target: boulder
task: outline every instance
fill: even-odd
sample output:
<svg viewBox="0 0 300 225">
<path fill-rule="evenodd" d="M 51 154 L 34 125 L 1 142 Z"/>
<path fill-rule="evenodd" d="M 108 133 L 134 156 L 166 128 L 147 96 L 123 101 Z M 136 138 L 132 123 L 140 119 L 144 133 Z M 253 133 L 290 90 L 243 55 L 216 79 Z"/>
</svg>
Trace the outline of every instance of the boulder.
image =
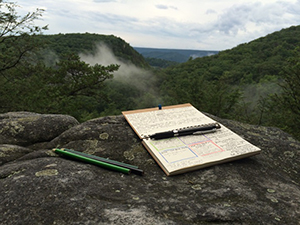
<svg viewBox="0 0 300 225">
<path fill-rule="evenodd" d="M 11 113 L 0 114 L 0 144 L 14 144 L 24 146 L 42 142 L 49 141 L 61 134 L 62 132 L 80 123 L 76 119 L 70 116 L 64 115 L 45 115 L 36 113 L 28 112 L 9 112 Z"/>
<path fill-rule="evenodd" d="M 2 163 L 0 173 L 0 224 L 129 224 L 299 224 L 300 218 L 300 143 L 288 134 L 276 128 L 256 126 L 218 118 L 209 115 L 247 140 L 262 149 L 261 154 L 249 158 L 238 160 L 175 176 L 166 176 L 143 146 L 122 115 L 94 119 L 80 124 L 73 117 L 61 115 L 47 115 L 31 113 L 9 113 L 0 115 L 1 132 L 0 161 Z M 145 171 L 143 176 L 132 174 L 128 175 L 81 162 L 61 157 L 51 150 L 56 147 L 68 148 L 138 166 Z"/>
</svg>

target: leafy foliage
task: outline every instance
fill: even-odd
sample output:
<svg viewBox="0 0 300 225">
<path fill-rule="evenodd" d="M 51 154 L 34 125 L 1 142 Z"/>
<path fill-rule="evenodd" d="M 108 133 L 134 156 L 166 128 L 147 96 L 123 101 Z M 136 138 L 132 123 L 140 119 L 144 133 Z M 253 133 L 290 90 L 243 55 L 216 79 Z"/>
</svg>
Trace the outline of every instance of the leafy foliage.
<svg viewBox="0 0 300 225">
<path fill-rule="evenodd" d="M 17 15 L 16 9 L 17 5 L 15 3 L 3 1 L 1 0 L 0 3 L 0 51 L 0 73 L 15 66 L 31 51 L 38 46 L 38 42 L 33 42 L 30 35 L 34 35 L 39 33 L 43 30 L 47 29 L 47 26 L 41 28 L 37 26 L 34 26 L 33 21 L 41 17 L 43 12 L 43 9 L 37 9 L 35 12 L 29 13 L 22 17 Z"/>
<path fill-rule="evenodd" d="M 1 112 L 24 110 L 46 113 L 64 113 L 72 115 L 81 121 L 100 116 L 119 114 L 124 110 L 151 107 L 161 104 L 167 105 L 190 102 L 200 110 L 225 118 L 242 121 L 255 124 L 279 127 L 299 138 L 300 130 L 300 55 L 299 51 L 300 35 L 300 25 L 271 34 L 248 43 L 242 44 L 233 49 L 220 52 L 215 55 L 199 58 L 191 59 L 184 63 L 172 65 L 165 61 L 150 59 L 146 60 L 168 67 L 164 69 L 157 69 L 151 68 L 144 58 L 127 43 L 118 37 L 93 34 L 73 34 L 39 35 L 44 28 L 35 27 L 33 21 L 43 15 L 41 9 L 21 17 L 17 16 L 14 3 L 5 3 L 0 0 L 0 108 Z M 95 56 L 98 43 L 104 43 L 111 49 L 121 65 L 112 64 L 107 66 L 97 64 L 91 65 L 80 60 L 78 54 L 84 52 Z"/>
<path fill-rule="evenodd" d="M 163 60 L 165 59 L 153 58 L 147 58 L 149 57 L 145 58 L 145 59 L 149 65 L 150 65 L 155 68 L 166 68 L 170 66 L 177 65 L 178 63 L 173 61 Z"/>
<path fill-rule="evenodd" d="M 298 47 L 300 42 L 300 26 L 295 26 L 266 36 L 245 44 L 240 45 L 233 49 L 220 52 L 219 54 L 208 57 L 198 58 L 166 69 L 165 74 L 164 81 L 161 86 L 162 94 L 167 96 L 167 103 L 190 102 L 202 110 L 223 117 L 255 124 L 274 126 L 279 127 L 299 137 L 300 129 L 297 121 L 299 121 L 299 92 L 300 88 L 299 71 L 299 64 L 300 58 L 298 54 L 295 58 L 294 49 Z M 290 56 L 294 57 L 288 60 Z"/>
<path fill-rule="evenodd" d="M 286 104 L 290 111 L 294 114 L 300 119 L 300 66 L 300 47 L 298 47 L 295 51 L 294 56 L 289 58 L 288 63 L 288 64 L 284 69 L 282 73 L 282 76 L 284 80 L 284 83 L 282 84 L 283 90 L 282 100 Z"/>
<path fill-rule="evenodd" d="M 280 85 L 282 88 L 282 92 L 280 95 L 276 95 L 272 97 L 273 102 L 272 106 L 268 108 L 269 112 L 273 112 L 274 108 L 277 109 L 277 112 L 281 112 L 282 114 L 275 113 L 275 117 L 272 117 L 274 123 L 272 124 L 280 123 L 280 126 L 288 132 L 294 134 L 299 140 L 300 138 L 300 78 L 300 47 L 297 47 L 294 52 L 293 56 L 288 58 L 288 63 L 285 67 L 281 73 L 283 81 Z"/>
<path fill-rule="evenodd" d="M 1 98 L 2 102 L 1 106 L 2 110 L 6 109 L 13 110 L 23 110 L 44 113 L 63 113 L 72 115 L 81 120 L 82 118 L 81 114 L 85 114 L 92 113 L 93 106 L 98 104 L 104 96 L 103 90 L 104 80 L 113 78 L 112 72 L 116 71 L 119 67 L 118 65 L 103 66 L 98 64 L 91 66 L 81 61 L 77 55 L 71 55 L 70 57 L 57 63 L 55 68 L 47 67 L 44 64 L 32 65 L 25 67 L 18 67 L 10 71 L 15 74 L 13 82 L 6 81 L 5 89 L 1 89 L 2 93 Z M 21 71 L 22 76 L 18 75 Z"/>
<path fill-rule="evenodd" d="M 17 5 L 13 3 L 9 3 L 0 1 L 0 47 L 1 51 L 0 56 L 0 83 L 1 87 L 0 92 L 0 112 L 24 110 L 48 113 L 67 113 L 82 119 L 83 114 L 87 117 L 94 105 L 97 105 L 103 94 L 101 91 L 105 80 L 113 77 L 112 73 L 119 69 L 118 65 L 103 66 L 98 64 L 91 66 L 84 62 L 80 61 L 79 56 L 70 54 L 66 56 L 61 56 L 61 60 L 52 67 L 46 66 L 43 61 L 37 60 L 37 54 L 34 50 L 39 48 L 42 43 L 41 38 L 35 37 L 46 27 L 42 28 L 34 26 L 34 21 L 42 16 L 43 10 L 37 9 L 34 13 L 29 13 L 22 17 L 18 16 L 16 10 Z"/>
<path fill-rule="evenodd" d="M 105 44 L 111 49 L 114 54 L 120 61 L 129 62 L 133 63 L 133 64 L 142 68 L 148 68 L 149 66 L 143 57 L 133 49 L 130 45 L 120 38 L 113 35 L 103 35 L 86 33 L 84 34 L 67 34 L 47 35 L 43 35 L 37 36 L 37 40 L 42 40 L 45 44 L 44 48 L 54 52 L 58 57 L 60 57 L 66 54 L 77 54 L 81 53 L 96 54 L 97 49 L 97 45 L 101 44 Z"/>
</svg>

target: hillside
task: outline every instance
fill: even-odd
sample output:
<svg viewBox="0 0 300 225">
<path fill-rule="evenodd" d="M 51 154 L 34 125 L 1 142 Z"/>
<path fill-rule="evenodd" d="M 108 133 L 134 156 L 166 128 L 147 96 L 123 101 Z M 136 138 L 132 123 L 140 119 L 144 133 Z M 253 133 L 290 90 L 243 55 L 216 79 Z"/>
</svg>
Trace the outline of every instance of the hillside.
<svg viewBox="0 0 300 225">
<path fill-rule="evenodd" d="M 195 58 L 213 55 L 218 53 L 218 51 L 214 51 L 196 50 L 176 49 L 170 49 L 150 48 L 134 47 L 134 49 L 146 58 L 154 58 L 181 63 L 188 61 L 189 58 Z"/>
<path fill-rule="evenodd" d="M 267 75 L 272 75 L 279 76 L 281 69 L 286 63 L 286 58 L 294 54 L 291 52 L 298 46 L 300 45 L 300 26 L 296 26 L 267 35 L 248 43 L 242 44 L 232 49 L 219 52 L 220 53 L 209 57 L 197 58 L 191 61 L 186 62 L 166 71 L 168 73 L 176 71 L 177 73 L 184 72 L 191 74 L 195 72 L 198 74 L 206 74 L 207 79 L 212 80 L 217 79 L 226 73 L 231 79 L 232 84 L 252 83 L 253 82 L 257 83 Z"/>
<path fill-rule="evenodd" d="M 143 97 L 147 94 L 144 87 L 140 84 L 148 79 L 148 75 L 149 65 L 140 54 L 133 49 L 130 45 L 120 38 L 112 35 L 103 35 L 84 33 L 86 34 L 73 34 L 39 35 L 28 36 L 28 43 L 40 43 L 34 50 L 29 52 L 18 64 L 2 72 L 0 80 L 0 100 L 1 104 L 0 108 L 0 112 L 19 111 L 33 111 L 41 113 L 49 112 L 67 114 L 71 114 L 82 121 L 88 118 L 97 117 L 101 114 L 119 114 L 121 109 L 122 111 L 135 106 L 135 100 Z M 24 41 L 13 46 L 17 53 L 19 45 L 23 45 Z M 13 59 L 9 54 L 5 54 L 6 61 Z M 104 52 L 99 52 L 99 49 L 104 50 Z"/>
<path fill-rule="evenodd" d="M 51 63 L 43 65 L 42 60 L 33 61 L 24 61 L 17 67 L 11 70 L 0 80 L 5 88 L 0 95 L 0 99 L 2 103 L 2 112 L 13 111 L 32 111 L 42 113 L 60 113 L 69 114 L 81 121 L 101 116 L 117 115 L 126 110 L 151 107 L 161 104 L 169 105 L 189 102 L 202 111 L 221 117 L 254 124 L 278 127 L 299 137 L 300 117 L 300 79 L 296 80 L 300 56 L 295 49 L 300 46 L 300 26 L 294 26 L 238 46 L 232 49 L 219 52 L 218 54 L 191 59 L 186 62 L 170 66 L 165 69 L 157 69 L 151 68 L 142 55 L 123 40 L 112 35 L 82 34 L 65 34 L 36 36 L 46 44 L 36 59 L 45 59 L 50 57 L 53 52 L 58 58 Z M 63 57 L 69 53 L 85 53 L 95 58 L 93 62 L 97 62 L 98 43 L 106 44 L 112 50 L 114 55 L 104 54 L 104 58 L 116 57 L 118 62 L 114 61 L 112 67 L 94 67 L 74 57 Z M 98 76 L 103 78 L 101 83 Z M 32 53 L 30 57 L 34 58 Z"/>
<path fill-rule="evenodd" d="M 150 67 L 141 55 L 137 52 L 127 43 L 122 39 L 113 35 L 108 35 L 92 34 L 88 33 L 80 34 L 71 33 L 71 34 L 42 35 L 37 36 L 46 43 L 44 47 L 53 52 L 59 56 L 70 53 L 74 53 L 78 54 L 81 53 L 96 54 L 98 45 L 104 44 L 113 51 L 113 54 L 120 60 L 126 62 L 131 62 L 135 65 L 144 68 Z"/>
<path fill-rule="evenodd" d="M 161 95 L 166 96 L 165 101 L 172 104 L 186 102 L 190 102 L 201 110 L 223 117 L 255 124 L 259 124 L 271 126 L 276 126 L 298 135 L 300 134 L 299 128 L 294 124 L 300 124 L 300 112 L 299 108 L 300 100 L 300 83 L 298 70 L 299 54 L 295 49 L 300 46 L 300 26 L 294 26 L 238 46 L 230 50 L 222 51 L 215 55 L 208 57 L 197 58 L 181 64 L 168 68 L 164 70 L 165 74 L 161 79 L 160 85 Z M 292 56 L 294 63 L 289 62 Z M 291 73 L 290 77 L 286 77 Z M 288 78 L 289 83 L 286 82 Z"/>
</svg>

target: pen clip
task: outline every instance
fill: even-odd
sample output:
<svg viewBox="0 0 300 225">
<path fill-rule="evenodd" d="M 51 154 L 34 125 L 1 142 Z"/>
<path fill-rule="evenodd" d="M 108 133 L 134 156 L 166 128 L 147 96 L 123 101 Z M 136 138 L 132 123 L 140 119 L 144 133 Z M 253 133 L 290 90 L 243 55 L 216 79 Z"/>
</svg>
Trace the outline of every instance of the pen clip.
<svg viewBox="0 0 300 225">
<path fill-rule="evenodd" d="M 216 132 L 217 130 L 215 127 L 214 129 L 202 131 L 197 131 L 192 134 L 194 135 L 199 135 L 209 133 Z"/>
</svg>

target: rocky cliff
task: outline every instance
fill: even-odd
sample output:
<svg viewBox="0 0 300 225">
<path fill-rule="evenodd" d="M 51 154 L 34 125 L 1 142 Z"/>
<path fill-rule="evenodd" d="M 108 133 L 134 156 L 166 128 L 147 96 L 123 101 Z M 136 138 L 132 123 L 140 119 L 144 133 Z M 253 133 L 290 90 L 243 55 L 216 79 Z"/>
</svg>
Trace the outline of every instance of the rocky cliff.
<svg viewBox="0 0 300 225">
<path fill-rule="evenodd" d="M 175 176 L 167 177 L 144 148 L 135 134 L 122 116 L 117 116 L 98 118 L 80 124 L 75 118 L 65 115 L 47 115 L 25 112 L 0 114 L 0 202 L 0 224 L 149 224 L 300 224 L 300 143 L 279 129 L 249 125 L 213 117 L 213 118 L 262 149 L 262 153 L 253 157 L 219 165 Z M 65 147 L 139 166 L 146 172 L 142 177 L 134 174 L 127 175 L 80 162 L 60 157 L 51 150 L 55 147 Z"/>
</svg>

